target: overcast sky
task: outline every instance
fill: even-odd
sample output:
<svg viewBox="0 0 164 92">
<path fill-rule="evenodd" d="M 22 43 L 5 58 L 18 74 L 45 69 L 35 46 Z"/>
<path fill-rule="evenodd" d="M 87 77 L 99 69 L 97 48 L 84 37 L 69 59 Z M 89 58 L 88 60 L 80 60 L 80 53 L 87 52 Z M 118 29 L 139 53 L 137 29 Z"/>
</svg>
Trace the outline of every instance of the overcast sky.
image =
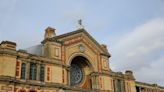
<svg viewBox="0 0 164 92">
<path fill-rule="evenodd" d="M 113 71 L 118 71 L 133 70 L 136 80 L 139 81 L 151 83 L 157 83 L 164 86 L 164 0 L 0 0 L 0 41 L 4 40 L 8 40 L 13 41 L 17 43 L 17 49 L 21 49 L 25 48 L 39 44 L 43 39 L 44 33 L 44 29 L 49 26 L 50 26 L 56 29 L 56 34 L 58 35 L 75 30 L 76 30 L 77 22 L 78 19 L 82 19 L 86 30 L 100 43 L 107 44 L 109 51 L 112 56 L 110 59 L 110 65 Z"/>
</svg>

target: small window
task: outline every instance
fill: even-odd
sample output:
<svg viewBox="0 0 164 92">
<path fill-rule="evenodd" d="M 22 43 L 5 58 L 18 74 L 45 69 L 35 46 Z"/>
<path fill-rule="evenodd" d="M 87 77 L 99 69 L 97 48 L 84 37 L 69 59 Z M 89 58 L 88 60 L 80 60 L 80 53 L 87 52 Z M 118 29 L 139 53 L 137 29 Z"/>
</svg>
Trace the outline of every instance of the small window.
<svg viewBox="0 0 164 92">
<path fill-rule="evenodd" d="M 55 57 L 59 57 L 59 48 L 55 48 Z"/>
</svg>

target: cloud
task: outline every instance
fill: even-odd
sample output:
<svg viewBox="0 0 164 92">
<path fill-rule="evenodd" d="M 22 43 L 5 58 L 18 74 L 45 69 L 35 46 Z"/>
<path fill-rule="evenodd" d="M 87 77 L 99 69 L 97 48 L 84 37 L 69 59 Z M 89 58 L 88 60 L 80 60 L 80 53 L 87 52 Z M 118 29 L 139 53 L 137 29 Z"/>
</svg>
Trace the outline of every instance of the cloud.
<svg viewBox="0 0 164 92">
<path fill-rule="evenodd" d="M 136 77 L 139 81 L 150 82 L 157 82 L 162 85 L 164 85 L 164 74 L 162 70 L 163 70 L 164 62 L 163 64 L 164 56 L 164 18 L 157 18 L 159 19 L 154 19 L 142 25 L 135 28 L 132 32 L 128 33 L 124 36 L 120 37 L 121 38 L 120 40 L 115 46 L 112 51 L 112 58 L 111 58 L 113 69 L 117 71 L 129 69 L 133 70 Z"/>
<path fill-rule="evenodd" d="M 164 86 L 164 81 L 163 68 L 164 64 L 163 60 L 164 62 L 164 57 L 161 57 L 154 62 L 150 63 L 150 67 L 146 67 L 141 69 L 140 71 L 136 71 L 135 73 L 137 80 L 141 81 L 145 81 L 149 83 L 157 83 L 163 86 Z"/>
</svg>

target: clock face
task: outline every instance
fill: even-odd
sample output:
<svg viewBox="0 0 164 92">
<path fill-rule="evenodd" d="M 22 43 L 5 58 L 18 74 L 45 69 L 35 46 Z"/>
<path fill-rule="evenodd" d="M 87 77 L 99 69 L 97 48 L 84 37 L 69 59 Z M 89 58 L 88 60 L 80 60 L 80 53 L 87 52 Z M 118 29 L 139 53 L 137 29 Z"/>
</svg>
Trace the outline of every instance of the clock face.
<svg viewBox="0 0 164 92">
<path fill-rule="evenodd" d="M 83 73 L 81 68 L 76 64 L 71 64 L 70 73 L 70 82 L 72 86 L 73 86 L 80 83 L 82 81 L 83 77 Z"/>
<path fill-rule="evenodd" d="M 79 50 L 80 48 L 80 52 L 84 52 L 84 46 L 82 45 L 80 45 Z"/>
</svg>

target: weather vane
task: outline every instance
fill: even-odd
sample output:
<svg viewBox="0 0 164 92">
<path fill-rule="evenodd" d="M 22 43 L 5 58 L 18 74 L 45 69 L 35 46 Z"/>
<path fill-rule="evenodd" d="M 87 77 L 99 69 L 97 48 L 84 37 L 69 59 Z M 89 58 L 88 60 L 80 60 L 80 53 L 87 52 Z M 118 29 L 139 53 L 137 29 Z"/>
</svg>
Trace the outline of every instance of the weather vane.
<svg viewBox="0 0 164 92">
<path fill-rule="evenodd" d="M 84 26 L 82 24 L 82 19 L 79 19 L 78 22 L 78 29 L 84 29 Z"/>
<path fill-rule="evenodd" d="M 82 19 L 78 20 L 79 25 L 82 25 L 82 20 L 80 20 Z"/>
</svg>

